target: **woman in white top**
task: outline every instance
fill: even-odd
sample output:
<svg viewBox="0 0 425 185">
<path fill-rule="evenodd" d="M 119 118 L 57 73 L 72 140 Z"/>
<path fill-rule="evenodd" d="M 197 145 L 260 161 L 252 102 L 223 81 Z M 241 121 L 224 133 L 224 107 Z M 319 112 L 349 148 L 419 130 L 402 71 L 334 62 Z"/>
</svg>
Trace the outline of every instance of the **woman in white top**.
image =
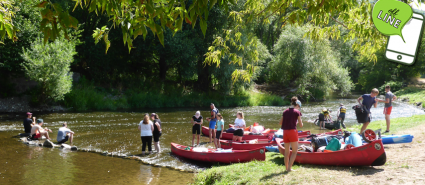
<svg viewBox="0 0 425 185">
<path fill-rule="evenodd" d="M 145 153 L 146 145 L 148 146 L 149 154 L 153 153 L 152 152 L 152 141 L 153 131 L 154 129 L 152 121 L 149 120 L 149 115 L 147 114 L 145 114 L 144 118 L 140 123 L 138 127 L 139 131 L 141 132 L 142 148 L 142 155 L 146 154 Z"/>
<path fill-rule="evenodd" d="M 243 112 L 237 112 L 237 118 L 235 120 L 234 125 L 235 123 L 234 128 L 236 129 L 233 134 L 233 141 L 238 141 L 242 142 L 242 138 L 244 133 L 244 129 L 246 128 L 246 124 L 244 118 Z"/>
</svg>

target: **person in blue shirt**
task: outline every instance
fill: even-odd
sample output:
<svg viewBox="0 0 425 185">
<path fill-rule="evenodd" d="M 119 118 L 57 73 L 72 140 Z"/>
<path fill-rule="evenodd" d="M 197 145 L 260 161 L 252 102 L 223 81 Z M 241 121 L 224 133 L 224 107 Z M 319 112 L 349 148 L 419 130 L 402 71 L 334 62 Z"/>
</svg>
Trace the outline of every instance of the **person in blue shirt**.
<svg viewBox="0 0 425 185">
<path fill-rule="evenodd" d="M 209 142 L 211 143 L 216 136 L 215 137 L 216 133 L 215 127 L 217 120 L 217 119 L 216 115 L 218 114 L 218 110 L 212 102 L 210 106 L 211 110 L 211 116 L 210 118 L 206 118 L 209 122 L 209 140 L 210 138 Z"/>
<path fill-rule="evenodd" d="M 360 133 L 363 133 L 366 129 L 368 125 L 371 121 L 370 114 L 370 110 L 372 106 L 377 107 L 377 103 L 379 99 L 376 98 L 377 95 L 379 95 L 379 93 L 378 89 L 374 88 L 371 92 L 370 94 L 365 94 L 358 98 L 358 100 L 359 104 L 363 105 L 368 113 L 368 121 L 364 123 L 361 129 Z"/>
</svg>

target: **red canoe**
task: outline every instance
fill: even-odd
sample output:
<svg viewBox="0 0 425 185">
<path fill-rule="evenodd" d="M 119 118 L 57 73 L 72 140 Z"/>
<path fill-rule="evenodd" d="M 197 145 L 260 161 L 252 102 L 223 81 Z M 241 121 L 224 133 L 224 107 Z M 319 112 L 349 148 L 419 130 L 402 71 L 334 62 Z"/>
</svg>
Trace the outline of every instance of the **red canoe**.
<svg viewBox="0 0 425 185">
<path fill-rule="evenodd" d="M 264 147 L 273 145 L 274 146 L 277 144 L 276 141 L 270 142 L 269 143 L 268 139 L 260 139 L 259 138 L 258 143 L 252 144 L 249 143 L 249 141 L 244 141 L 247 143 L 236 142 L 228 140 L 220 140 L 221 148 L 226 149 L 241 150 L 250 150 L 260 148 L 264 148 Z M 299 144 L 306 145 L 310 146 L 310 141 L 299 141 Z"/>
<path fill-rule="evenodd" d="M 248 162 L 254 160 L 265 161 L 265 148 L 259 148 L 252 150 L 242 150 L 234 151 L 227 153 L 216 153 L 216 149 L 208 149 L 208 152 L 198 152 L 191 150 L 194 148 L 190 147 L 190 150 L 185 150 L 186 146 L 180 145 L 175 143 L 171 143 L 171 149 L 172 153 L 178 156 L 190 159 L 199 161 L 217 163 L 215 162 L 222 163 L 231 163 Z"/>
<path fill-rule="evenodd" d="M 311 153 L 307 152 L 298 152 L 296 157 L 295 162 L 302 164 L 324 165 L 335 166 L 380 166 L 386 164 L 386 154 L 381 140 L 377 140 L 359 147 L 354 147 L 346 150 L 342 150 L 333 152 L 315 152 Z M 280 138 L 276 138 L 278 146 L 280 153 L 284 155 L 285 149 L 280 143 L 281 139 Z"/>
<path fill-rule="evenodd" d="M 243 140 L 263 139 L 268 139 L 268 137 L 270 134 L 274 134 L 275 130 L 269 133 L 265 133 L 262 135 L 245 135 L 243 136 Z M 222 138 L 219 139 L 228 140 L 232 140 L 233 138 L 233 133 L 229 133 L 223 132 L 222 134 Z M 209 128 L 205 126 L 202 126 L 202 131 L 203 135 L 208 136 L 209 136 Z M 299 136 L 303 136 L 308 137 L 306 136 L 310 135 L 310 131 L 303 131 L 298 133 Z"/>
</svg>

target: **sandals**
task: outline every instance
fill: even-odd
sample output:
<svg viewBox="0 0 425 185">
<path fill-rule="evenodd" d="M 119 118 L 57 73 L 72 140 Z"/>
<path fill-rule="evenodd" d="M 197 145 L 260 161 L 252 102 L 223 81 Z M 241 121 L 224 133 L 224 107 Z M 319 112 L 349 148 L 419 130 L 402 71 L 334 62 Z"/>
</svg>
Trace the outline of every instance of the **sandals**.
<svg viewBox="0 0 425 185">
<path fill-rule="evenodd" d="M 389 133 L 391 131 L 387 130 L 384 132 L 382 133 Z"/>
</svg>

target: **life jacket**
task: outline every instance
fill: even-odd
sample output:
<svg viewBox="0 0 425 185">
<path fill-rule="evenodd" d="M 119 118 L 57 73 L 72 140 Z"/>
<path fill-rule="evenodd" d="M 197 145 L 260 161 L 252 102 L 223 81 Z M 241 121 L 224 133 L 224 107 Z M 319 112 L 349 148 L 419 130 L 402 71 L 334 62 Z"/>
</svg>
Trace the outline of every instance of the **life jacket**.
<svg viewBox="0 0 425 185">
<path fill-rule="evenodd" d="M 346 113 L 346 109 L 343 105 L 341 108 L 340 106 L 340 113 Z"/>
</svg>

